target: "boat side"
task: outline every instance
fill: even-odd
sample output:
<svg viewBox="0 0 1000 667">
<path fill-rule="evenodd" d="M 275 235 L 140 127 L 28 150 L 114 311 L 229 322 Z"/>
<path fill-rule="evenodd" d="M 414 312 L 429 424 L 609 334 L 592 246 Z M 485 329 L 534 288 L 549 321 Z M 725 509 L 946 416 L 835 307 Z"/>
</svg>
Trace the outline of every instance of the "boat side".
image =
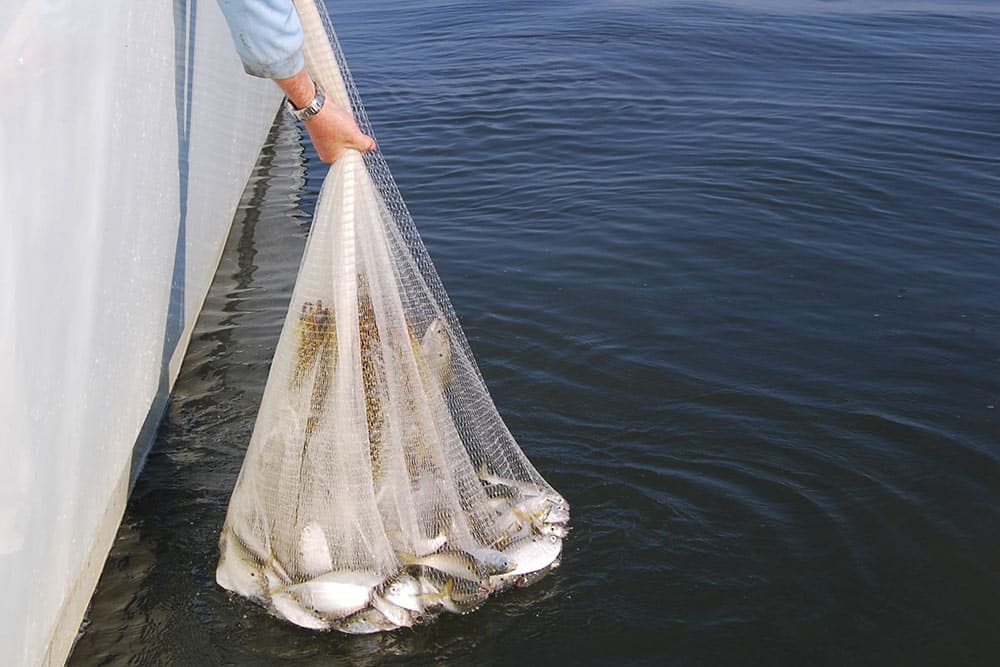
<svg viewBox="0 0 1000 667">
<path fill-rule="evenodd" d="M 5 595 L 0 611 L 0 665 L 62 665 L 67 658 L 121 518 L 130 485 L 154 436 L 194 324 L 217 267 L 237 203 L 281 100 L 273 83 L 246 76 L 234 51 L 228 30 L 214 0 L 78 3 L 16 0 L 0 9 L 0 460 L 0 577 Z"/>
</svg>

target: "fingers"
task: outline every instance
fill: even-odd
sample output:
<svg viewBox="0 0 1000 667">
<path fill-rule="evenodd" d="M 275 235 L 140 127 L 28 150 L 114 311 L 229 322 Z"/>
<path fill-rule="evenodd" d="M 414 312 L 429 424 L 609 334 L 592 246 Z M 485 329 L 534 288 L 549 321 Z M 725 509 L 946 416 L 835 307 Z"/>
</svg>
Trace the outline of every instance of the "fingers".
<svg viewBox="0 0 1000 667">
<path fill-rule="evenodd" d="M 374 140 L 355 126 L 355 132 L 354 139 L 350 142 L 349 146 L 361 153 L 366 153 L 374 150 L 378 147 Z"/>
<path fill-rule="evenodd" d="M 362 153 L 373 151 L 377 149 L 377 145 L 374 139 L 361 133 L 360 135 L 350 146 Z"/>
<path fill-rule="evenodd" d="M 347 149 L 353 149 L 363 154 L 377 149 L 377 144 L 374 139 L 362 134 L 362 138 L 356 141 L 338 146 L 333 146 L 327 145 L 317 150 L 317 154 L 320 160 L 325 163 L 331 164 L 341 157 Z"/>
<path fill-rule="evenodd" d="M 331 163 L 337 160 L 346 149 L 353 149 L 363 154 L 378 149 L 374 139 L 364 134 L 350 114 L 334 105 L 328 104 L 315 116 L 305 121 L 304 125 L 321 160 L 326 163 Z"/>
</svg>

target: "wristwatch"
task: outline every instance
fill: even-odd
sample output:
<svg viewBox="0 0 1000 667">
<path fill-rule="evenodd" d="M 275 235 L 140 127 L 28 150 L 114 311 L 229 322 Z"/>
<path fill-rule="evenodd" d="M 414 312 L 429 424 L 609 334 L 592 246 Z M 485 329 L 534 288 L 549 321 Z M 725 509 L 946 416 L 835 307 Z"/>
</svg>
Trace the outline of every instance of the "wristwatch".
<svg viewBox="0 0 1000 667">
<path fill-rule="evenodd" d="M 293 117 L 299 121 L 304 121 L 318 114 L 325 102 L 325 94 L 318 84 L 314 84 L 316 91 L 315 96 L 310 103 L 301 109 L 295 108 L 291 101 L 286 98 L 286 107 Z"/>
</svg>

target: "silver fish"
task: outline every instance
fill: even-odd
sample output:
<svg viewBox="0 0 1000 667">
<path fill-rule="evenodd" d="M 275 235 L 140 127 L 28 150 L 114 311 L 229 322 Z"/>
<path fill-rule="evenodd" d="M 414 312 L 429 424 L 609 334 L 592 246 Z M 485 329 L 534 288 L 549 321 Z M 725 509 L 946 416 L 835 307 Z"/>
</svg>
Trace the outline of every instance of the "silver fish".
<svg viewBox="0 0 1000 667">
<path fill-rule="evenodd" d="M 220 548 L 221 556 L 216 572 L 216 580 L 219 585 L 226 589 L 248 598 L 258 600 L 265 600 L 271 585 L 267 573 L 266 563 L 245 548 L 234 534 L 226 529 L 220 539 Z"/>
<path fill-rule="evenodd" d="M 368 634 L 395 629 L 399 627 L 389 620 L 379 611 L 373 608 L 369 608 L 358 612 L 344 619 L 337 624 L 337 628 L 345 633 L 354 634 Z"/>
<path fill-rule="evenodd" d="M 478 477 L 485 488 L 486 493 L 493 497 L 504 494 L 514 497 L 530 498 L 539 497 L 547 497 L 552 498 L 553 504 L 566 503 L 562 498 L 548 488 L 529 482 L 505 478 L 490 472 L 484 463 L 477 472 Z M 489 487 L 503 487 L 494 489 Z"/>
<path fill-rule="evenodd" d="M 383 598 L 395 605 L 414 612 L 421 612 L 425 605 L 419 596 L 425 592 L 419 580 L 410 574 L 404 572 L 387 582 L 383 588 L 381 594 Z"/>
<path fill-rule="evenodd" d="M 543 534 L 554 534 L 563 538 L 567 533 L 565 526 L 569 519 L 568 505 L 559 496 L 548 495 L 531 497 L 512 507 L 510 511 L 520 520 L 530 523 L 534 531 Z"/>
<path fill-rule="evenodd" d="M 485 574 L 499 574 L 508 572 L 514 569 L 517 565 L 503 552 L 484 547 L 477 547 L 466 550 L 472 556 Z"/>
<path fill-rule="evenodd" d="M 265 530 L 258 524 L 247 529 L 238 532 L 227 524 L 225 528 L 235 539 L 243 550 L 247 552 L 249 556 L 254 557 L 261 561 L 266 561 L 271 553 L 271 547 Z"/>
<path fill-rule="evenodd" d="M 444 546 L 447 541 L 447 536 L 442 532 L 432 538 L 418 538 L 413 540 L 413 544 L 416 555 L 421 556 L 428 555 L 438 551 Z"/>
<path fill-rule="evenodd" d="M 549 512 L 549 505 L 542 505 L 540 509 L 532 511 L 528 502 L 529 509 L 525 509 L 525 502 L 510 505 L 497 519 L 497 525 L 504 537 L 492 546 L 500 549 L 504 549 L 511 544 L 529 536 L 533 533 L 546 534 L 554 534 L 558 531 L 549 530 L 545 519 Z M 527 500 L 542 500 L 539 498 Z"/>
<path fill-rule="evenodd" d="M 270 589 L 282 588 L 292 583 L 291 579 L 284 568 L 272 553 L 269 557 L 267 563 L 270 567 L 265 573 L 268 579 L 270 585 Z"/>
<path fill-rule="evenodd" d="M 453 550 L 447 550 L 423 556 L 416 556 L 402 553 L 398 554 L 405 564 L 428 567 L 450 576 L 477 581 L 483 579 L 485 574 L 476 560 L 466 552 Z"/>
<path fill-rule="evenodd" d="M 373 607 L 377 610 L 390 622 L 399 627 L 411 627 L 415 621 L 411 611 L 403 607 L 397 605 L 380 595 L 374 594 L 371 601 Z"/>
<path fill-rule="evenodd" d="M 557 523 L 544 523 L 537 526 L 533 525 L 533 529 L 540 535 L 550 535 L 561 539 L 567 537 L 569 533 L 569 528 L 563 524 Z"/>
<path fill-rule="evenodd" d="M 446 386 L 452 378 L 452 354 L 450 341 L 445 324 L 441 318 L 435 318 L 428 326 L 422 337 L 420 346 L 423 357 L 432 373 L 440 382 L 442 387 Z"/>
<path fill-rule="evenodd" d="M 422 592 L 419 597 L 427 610 L 441 607 L 452 613 L 463 614 L 470 612 L 479 607 L 486 599 L 493 589 L 486 581 L 474 581 L 469 579 L 447 575 L 435 569 L 421 566 L 412 566 L 409 572 L 419 580 Z"/>
<path fill-rule="evenodd" d="M 505 498 L 487 498 L 487 505 L 495 515 L 500 516 L 508 512 L 512 505 L 512 500 Z"/>
<path fill-rule="evenodd" d="M 449 537 L 442 531 L 433 537 L 427 538 L 420 535 L 413 536 L 406 534 L 402 531 L 396 530 L 385 533 L 396 551 L 402 551 L 406 553 L 411 553 L 415 556 L 423 556 L 439 551 L 447 542 Z M 422 504 L 420 500 L 414 498 L 413 503 L 418 506 Z"/>
<path fill-rule="evenodd" d="M 562 547 L 562 540 L 553 535 L 534 536 L 514 542 L 503 551 L 518 564 L 511 572 L 492 576 L 490 580 L 502 587 L 511 583 L 519 577 L 551 568 L 557 566 Z"/>
<path fill-rule="evenodd" d="M 299 567 L 303 573 L 310 577 L 315 577 L 330 571 L 333 565 L 328 542 L 322 527 L 314 520 L 305 525 L 300 535 L 299 548 Z"/>
<path fill-rule="evenodd" d="M 485 494 L 491 499 L 501 499 L 511 501 L 518 499 L 521 495 L 520 491 L 514 487 L 499 483 L 497 484 L 486 484 L 484 487 Z"/>
<path fill-rule="evenodd" d="M 345 617 L 364 608 L 369 604 L 373 589 L 383 580 L 376 575 L 367 572 L 345 571 L 333 571 L 310 580 L 289 587 L 289 592 L 293 594 L 308 608 L 335 618 Z"/>
<path fill-rule="evenodd" d="M 290 592 L 282 591 L 271 595 L 271 603 L 275 612 L 283 618 L 298 626 L 314 630 L 327 630 L 330 626 L 326 620 L 318 616 L 304 606 L 298 596 Z"/>
<path fill-rule="evenodd" d="M 564 524 L 568 522 L 570 517 L 568 504 L 563 500 L 554 501 L 545 519 L 545 522 L 551 524 Z"/>
</svg>

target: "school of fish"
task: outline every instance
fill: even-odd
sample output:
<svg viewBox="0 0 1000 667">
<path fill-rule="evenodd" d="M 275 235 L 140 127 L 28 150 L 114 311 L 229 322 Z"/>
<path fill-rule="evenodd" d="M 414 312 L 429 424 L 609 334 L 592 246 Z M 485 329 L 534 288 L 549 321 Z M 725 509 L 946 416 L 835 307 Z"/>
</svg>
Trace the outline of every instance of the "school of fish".
<svg viewBox="0 0 1000 667">
<path fill-rule="evenodd" d="M 220 539 L 220 559 L 216 574 L 217 582 L 226 589 L 262 604 L 273 614 L 303 628 L 319 631 L 336 630 L 357 635 L 397 629 L 429 621 L 442 612 L 465 614 L 478 608 L 492 594 L 512 587 L 529 585 L 560 565 L 563 538 L 568 535 L 569 507 L 564 498 L 550 489 L 496 475 L 483 466 L 477 474 L 502 539 L 491 545 L 452 545 L 444 532 L 419 544 L 418 553 L 397 553 L 398 569 L 386 577 L 368 571 L 334 570 L 329 541 L 319 523 L 309 521 L 299 533 L 295 576 L 277 559 L 269 544 L 238 533 L 227 524 Z M 320 302 L 303 305 L 295 381 L 305 376 L 307 368 L 335 348 L 329 311 Z M 435 318 L 412 344 L 423 374 L 432 374 L 443 387 L 451 378 L 451 350 L 443 322 Z M 378 442 L 371 441 L 374 471 Z M 312 401 L 314 413 L 322 402 Z M 374 412 L 369 400 L 369 417 Z"/>
<path fill-rule="evenodd" d="M 520 482 L 500 478 L 482 470 L 478 476 L 497 508 L 497 518 L 505 527 L 506 540 L 495 548 L 484 546 L 467 550 L 452 549 L 443 535 L 429 542 L 430 552 L 421 554 L 399 554 L 399 570 L 387 578 L 369 572 L 333 570 L 327 539 L 318 523 L 308 523 L 302 530 L 299 547 L 300 569 L 316 574 L 305 580 L 290 577 L 283 566 L 263 544 L 255 544 L 230 530 L 224 531 L 220 544 L 222 555 L 217 572 L 217 580 L 224 588 L 265 605 L 275 615 L 304 628 L 321 631 L 334 629 L 355 635 L 409 627 L 432 619 L 442 612 L 464 614 L 475 610 L 492 594 L 514 586 L 528 586 L 559 565 L 563 538 L 568 534 L 568 506 L 561 497 Z"/>
</svg>

